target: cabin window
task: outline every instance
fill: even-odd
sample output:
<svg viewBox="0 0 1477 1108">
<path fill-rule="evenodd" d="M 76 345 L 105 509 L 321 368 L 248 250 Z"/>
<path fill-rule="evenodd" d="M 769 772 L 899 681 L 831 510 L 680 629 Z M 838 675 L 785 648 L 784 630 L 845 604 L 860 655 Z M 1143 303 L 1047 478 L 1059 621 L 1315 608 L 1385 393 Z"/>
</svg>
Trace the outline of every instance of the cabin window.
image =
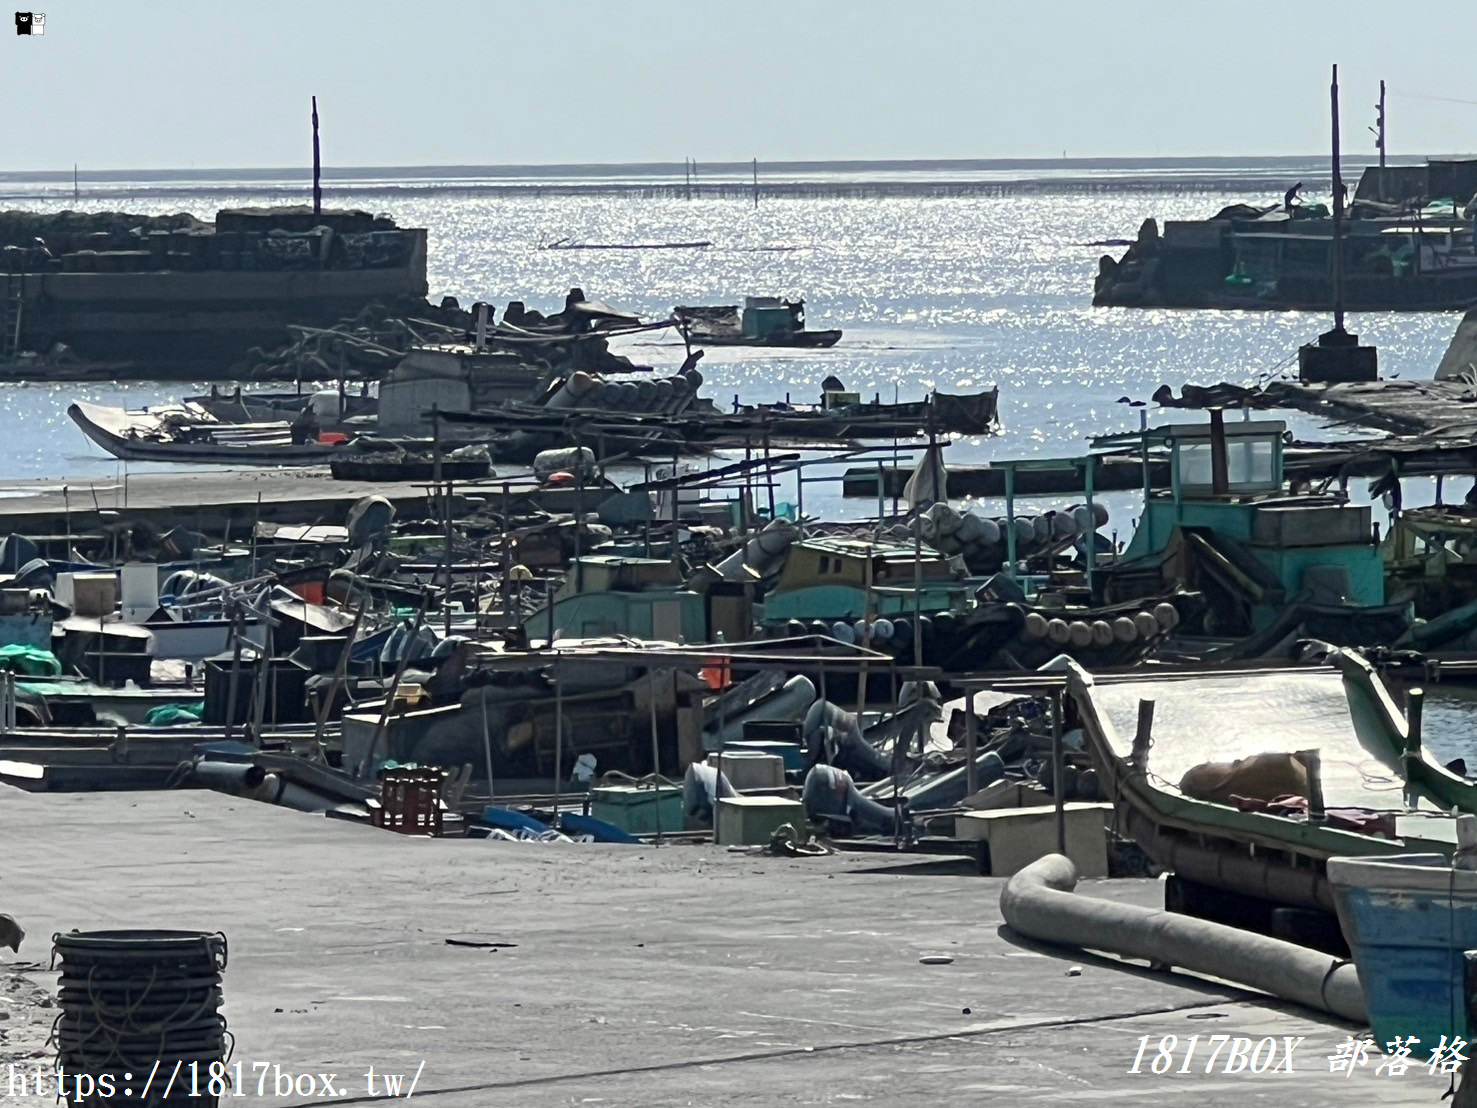
<svg viewBox="0 0 1477 1108">
<path fill-rule="evenodd" d="M 1228 489 L 1232 494 L 1280 489 L 1281 477 L 1275 440 L 1270 437 L 1234 436 L 1227 443 L 1227 465 Z M 1186 441 L 1179 443 L 1177 451 L 1178 478 L 1181 488 L 1187 491 L 1208 491 L 1212 486 L 1212 453 L 1210 442 Z"/>
<path fill-rule="evenodd" d="M 829 572 L 830 562 L 829 556 L 822 555 L 819 560 L 819 566 L 818 573 L 823 575 Z"/>
</svg>

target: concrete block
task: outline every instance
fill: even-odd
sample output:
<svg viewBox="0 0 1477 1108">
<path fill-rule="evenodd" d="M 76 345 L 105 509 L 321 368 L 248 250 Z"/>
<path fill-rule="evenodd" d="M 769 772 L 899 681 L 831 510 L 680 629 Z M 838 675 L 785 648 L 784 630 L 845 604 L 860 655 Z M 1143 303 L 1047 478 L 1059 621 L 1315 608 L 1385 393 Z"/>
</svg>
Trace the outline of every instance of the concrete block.
<svg viewBox="0 0 1477 1108">
<path fill-rule="evenodd" d="M 961 813 L 955 817 L 955 837 L 963 840 L 984 841 L 989 845 L 990 876 L 1009 876 L 1045 855 L 1058 852 L 1055 805 Z M 1082 802 L 1065 804 L 1066 852 L 1083 878 L 1108 877 L 1107 844 L 1107 823 L 1111 815 L 1111 804 Z"/>
<path fill-rule="evenodd" d="M 781 788 L 785 783 L 783 758 L 776 754 L 753 751 L 734 751 L 729 749 L 720 756 L 717 752 L 709 754 L 707 763 L 716 769 L 721 764 L 722 773 L 739 792 Z"/>
<path fill-rule="evenodd" d="M 715 815 L 715 842 L 724 845 L 763 845 L 769 842 L 775 830 L 788 822 L 800 830 L 805 826 L 802 803 L 775 796 L 719 798 Z"/>
</svg>

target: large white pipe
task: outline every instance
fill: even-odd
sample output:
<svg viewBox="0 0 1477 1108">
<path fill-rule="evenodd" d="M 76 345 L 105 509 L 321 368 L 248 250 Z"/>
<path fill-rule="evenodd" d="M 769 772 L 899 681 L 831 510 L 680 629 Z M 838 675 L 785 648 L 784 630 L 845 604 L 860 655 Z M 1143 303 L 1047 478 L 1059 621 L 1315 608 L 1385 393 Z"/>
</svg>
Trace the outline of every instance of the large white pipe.
<svg viewBox="0 0 1477 1108">
<path fill-rule="evenodd" d="M 593 403 L 603 382 L 598 376 L 582 371 L 577 371 L 568 377 L 561 386 L 545 403 L 547 409 L 560 409 L 578 406 L 587 406 Z"/>
<path fill-rule="evenodd" d="M 726 580 L 743 580 L 746 566 L 763 575 L 782 557 L 796 538 L 797 532 L 794 524 L 785 519 L 778 518 L 771 521 L 745 545 L 718 564 L 715 569 Z"/>
<path fill-rule="evenodd" d="M 725 718 L 722 727 L 709 729 L 705 736 L 705 746 L 709 749 L 721 749 L 723 745 L 743 739 L 745 722 L 754 721 L 801 721 L 816 698 L 815 685 L 804 675 L 793 676 L 769 698 L 745 710 Z"/>
<path fill-rule="evenodd" d="M 1354 964 L 1297 945 L 1236 928 L 1170 912 L 1075 895 L 1078 876 L 1071 860 L 1055 854 L 1043 857 L 1012 876 L 1001 893 L 1000 908 L 1007 926 L 1030 939 L 1072 947 L 1103 951 L 1164 964 L 1227 980 L 1360 1024 L 1368 1023 L 1365 1002 Z"/>
</svg>

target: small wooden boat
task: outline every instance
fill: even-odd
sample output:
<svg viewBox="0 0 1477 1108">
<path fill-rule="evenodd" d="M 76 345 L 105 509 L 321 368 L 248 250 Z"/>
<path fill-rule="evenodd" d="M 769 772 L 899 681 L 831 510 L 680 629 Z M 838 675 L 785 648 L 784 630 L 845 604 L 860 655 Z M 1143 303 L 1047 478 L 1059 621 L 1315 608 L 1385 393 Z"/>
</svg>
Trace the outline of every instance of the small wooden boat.
<svg viewBox="0 0 1477 1108">
<path fill-rule="evenodd" d="M 747 297 L 742 310 L 737 306 L 699 307 L 675 307 L 672 315 L 691 343 L 712 346 L 752 346 L 810 348 L 828 348 L 835 345 L 843 335 L 840 329 L 809 331 L 805 330 L 804 299 L 793 301 L 769 297 Z"/>
<path fill-rule="evenodd" d="M 68 406 L 68 415 L 90 440 L 114 457 L 127 461 L 193 462 L 228 465 L 325 465 L 333 455 L 334 445 L 318 442 L 294 443 L 290 424 L 286 421 L 249 424 L 224 424 L 197 407 L 183 406 L 138 411 L 110 408 L 79 401 Z"/>
</svg>

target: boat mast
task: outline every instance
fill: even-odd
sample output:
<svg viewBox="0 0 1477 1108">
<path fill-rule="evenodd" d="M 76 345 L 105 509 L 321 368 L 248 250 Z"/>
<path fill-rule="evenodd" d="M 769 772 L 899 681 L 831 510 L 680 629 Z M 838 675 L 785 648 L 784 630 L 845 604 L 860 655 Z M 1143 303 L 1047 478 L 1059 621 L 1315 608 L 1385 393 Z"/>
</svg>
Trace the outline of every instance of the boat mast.
<svg viewBox="0 0 1477 1108">
<path fill-rule="evenodd" d="M 319 126 L 319 119 L 316 101 L 316 96 L 312 96 L 312 115 L 311 116 L 313 138 L 313 209 L 315 217 L 321 215 L 321 172 Z"/>
<path fill-rule="evenodd" d="M 1342 235 L 1344 211 L 1343 188 L 1340 164 L 1339 97 L 1337 64 L 1333 64 L 1330 90 L 1332 130 L 1333 240 L 1332 280 L 1333 286 L 1334 332 L 1344 333 L 1343 270 L 1343 256 Z"/>
</svg>

